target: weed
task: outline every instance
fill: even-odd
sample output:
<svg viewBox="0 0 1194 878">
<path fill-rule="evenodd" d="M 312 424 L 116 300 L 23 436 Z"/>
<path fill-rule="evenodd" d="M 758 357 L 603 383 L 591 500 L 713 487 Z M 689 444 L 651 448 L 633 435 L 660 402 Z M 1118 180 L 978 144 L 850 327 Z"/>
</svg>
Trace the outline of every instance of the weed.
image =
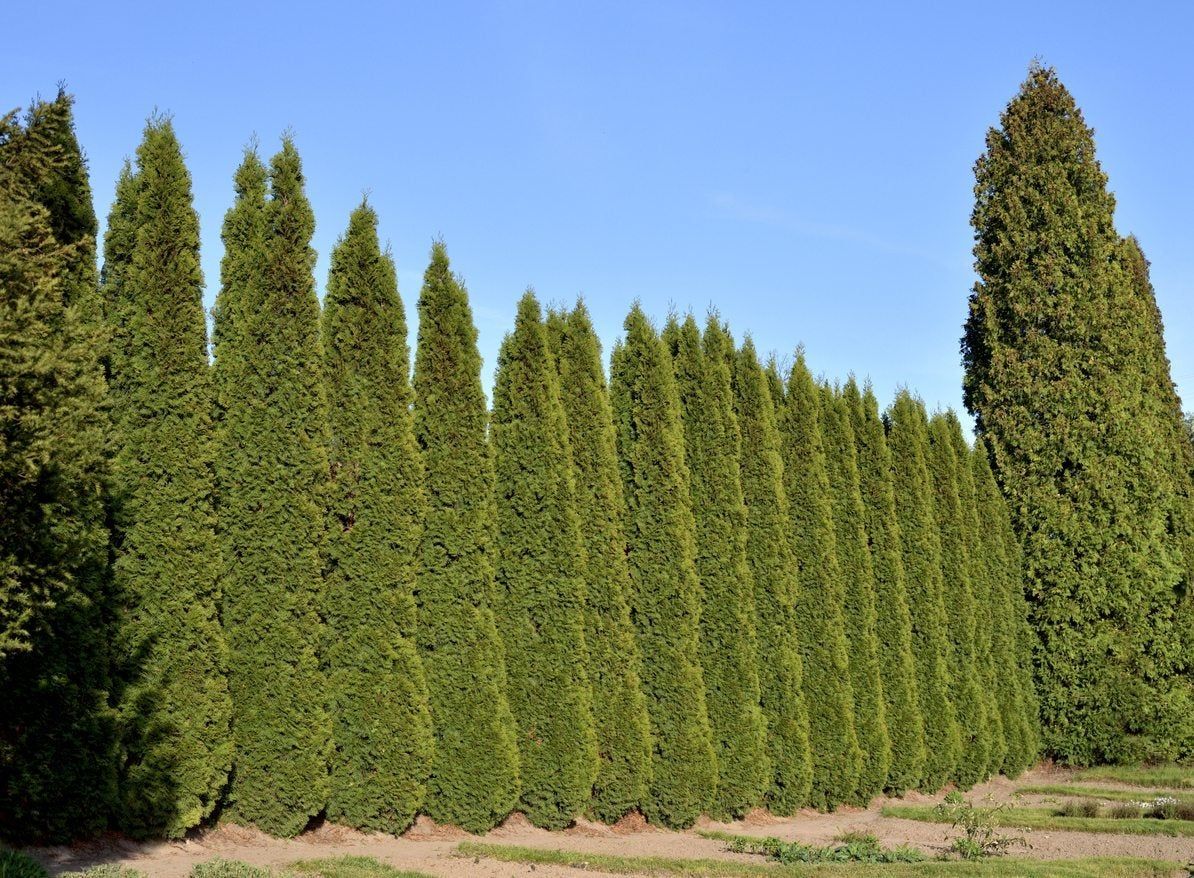
<svg viewBox="0 0 1194 878">
<path fill-rule="evenodd" d="M 952 840 L 951 848 L 961 858 L 967 860 L 977 860 L 1005 854 L 1013 846 L 1029 847 L 1026 838 L 1002 835 L 997 829 L 1000 815 L 1012 807 L 1007 803 L 994 803 L 992 797 L 986 797 L 987 806 L 979 807 L 956 791 L 948 794 L 943 802 L 933 810 L 944 821 L 950 822 L 952 828 L 961 829 L 964 834 Z"/>
</svg>

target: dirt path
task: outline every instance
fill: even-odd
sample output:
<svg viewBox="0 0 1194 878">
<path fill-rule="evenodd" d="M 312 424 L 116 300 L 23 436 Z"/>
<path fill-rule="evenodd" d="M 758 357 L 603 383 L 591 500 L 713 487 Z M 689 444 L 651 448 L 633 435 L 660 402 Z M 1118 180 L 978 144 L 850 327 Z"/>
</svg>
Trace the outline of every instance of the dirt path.
<svg viewBox="0 0 1194 878">
<path fill-rule="evenodd" d="M 30 851 L 55 873 L 115 862 L 136 868 L 155 878 L 185 878 L 194 864 L 217 857 L 276 867 L 298 860 L 348 855 L 369 856 L 402 869 L 416 870 L 448 878 L 503 878 L 530 874 L 530 867 L 456 856 L 457 842 L 474 837 L 492 843 L 599 854 L 753 860 L 725 851 L 725 843 L 701 837 L 696 831 L 673 832 L 638 824 L 609 827 L 583 821 L 563 833 L 535 828 L 517 814 L 500 827 L 479 838 L 452 828 L 437 827 L 423 818 L 403 837 L 371 835 L 328 824 L 292 840 L 280 840 L 235 826 L 222 827 L 183 842 L 134 843 L 120 838 L 108 838 L 90 843 Z M 944 848 L 947 826 L 880 816 L 882 805 L 894 802 L 930 804 L 944 797 L 913 793 L 902 799 L 878 799 L 867 809 L 844 808 L 829 815 L 806 811 L 791 818 L 776 818 L 758 811 L 741 821 L 724 823 L 702 820 L 695 829 L 713 829 L 740 834 L 828 845 L 843 832 L 857 830 L 872 833 L 887 845 L 910 844 L 932 854 Z M 1086 856 L 1134 856 L 1187 862 L 1194 859 L 1194 839 L 1093 833 L 1032 831 L 1024 833 L 1032 847 L 1031 856 L 1044 859 L 1061 859 Z M 1020 786 L 1073 782 L 1069 772 L 1038 768 L 1013 782 L 1000 777 L 967 793 L 977 801 L 988 795 L 998 801 L 1008 800 Z M 536 876 L 575 878 L 575 869 L 539 865 L 533 870 Z M 1049 797 L 1026 796 L 1023 803 L 1032 805 Z M 1097 795 L 1098 784 L 1081 784 Z"/>
</svg>

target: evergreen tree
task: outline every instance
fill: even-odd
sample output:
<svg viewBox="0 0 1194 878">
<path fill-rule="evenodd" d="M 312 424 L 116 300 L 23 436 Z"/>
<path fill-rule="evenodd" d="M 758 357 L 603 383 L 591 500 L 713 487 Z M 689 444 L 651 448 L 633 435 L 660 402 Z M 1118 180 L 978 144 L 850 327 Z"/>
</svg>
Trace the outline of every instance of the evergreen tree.
<svg viewBox="0 0 1194 878">
<path fill-rule="evenodd" d="M 575 489 L 575 502 L 584 557 L 585 635 L 599 767 L 588 810 L 599 820 L 613 822 L 646 802 L 651 766 L 651 734 L 641 680 L 641 664 L 629 610 L 630 581 L 622 519 L 624 506 L 612 412 L 601 362 L 600 345 L 585 307 L 580 303 L 569 313 L 552 312 L 548 319 L 549 337 L 557 363 L 561 399 L 567 420 Z"/>
<path fill-rule="evenodd" d="M 929 443 L 927 417 L 922 403 L 901 390 L 887 415 L 887 440 L 891 455 L 896 515 L 912 625 L 912 648 L 917 670 L 917 685 L 923 724 L 926 756 L 919 785 L 924 791 L 937 791 L 956 775 L 962 755 L 962 739 L 952 695 L 952 679 L 944 593 L 941 538 L 936 519 L 933 484 L 928 465 Z"/>
<path fill-rule="evenodd" d="M 332 735 L 319 652 L 325 638 L 320 614 L 328 473 L 326 396 L 323 385 L 318 306 L 312 273 L 316 256 L 309 243 L 313 227 L 299 156 L 288 138 L 270 164 L 268 200 L 260 162 L 250 153 L 237 173 L 237 201 L 225 219 L 222 287 L 217 305 L 216 355 L 220 412 L 219 522 L 224 582 L 223 620 L 229 647 L 229 683 L 233 704 L 235 768 L 230 791 L 231 816 L 277 835 L 295 835 L 328 804 Z"/>
<path fill-rule="evenodd" d="M 350 216 L 348 229 L 333 251 L 322 319 L 325 382 L 329 404 L 331 493 L 325 607 L 328 635 L 325 663 L 328 669 L 335 749 L 332 758 L 328 818 L 363 829 L 400 833 L 410 825 L 423 801 L 433 749 L 427 688 L 416 643 L 415 573 L 423 513 L 422 464 L 413 433 L 406 322 L 392 258 L 378 245 L 376 212 L 364 202 Z"/>
<path fill-rule="evenodd" d="M 835 532 L 834 545 L 843 585 L 842 615 L 847 639 L 851 690 L 853 694 L 854 726 L 862 757 L 856 799 L 862 803 L 868 802 L 885 788 L 891 760 L 891 743 L 888 735 L 885 704 L 882 688 L 873 566 L 865 528 L 865 518 L 853 429 L 844 396 L 827 385 L 822 385 L 820 407 L 822 435 Z"/>
<path fill-rule="evenodd" d="M 848 650 L 842 613 L 844 590 L 836 556 L 834 521 L 820 421 L 820 394 L 800 352 L 790 372 L 779 423 L 785 484 L 790 513 L 790 536 L 798 576 L 796 610 L 798 637 L 802 650 L 804 695 L 809 714 L 813 774 L 810 802 L 817 808 L 830 808 L 852 799 L 857 791 L 862 759 L 855 728 Z"/>
<path fill-rule="evenodd" d="M 1161 343 L 1141 346 L 1141 325 L 1147 310 L 1134 288 L 1113 221 L 1114 201 L 1095 155 L 1093 138 L 1072 98 L 1052 70 L 1035 66 L 987 139 L 987 150 L 976 164 L 975 255 L 979 279 L 973 290 L 963 343 L 965 400 L 993 454 L 993 464 L 1021 540 L 1039 645 L 1036 663 L 1048 749 L 1065 763 L 1173 758 L 1180 751 L 1194 704 L 1180 625 L 1183 586 L 1181 536 L 1170 528 L 1173 497 L 1170 432 L 1157 419 L 1156 390 L 1166 368 L 1156 356 Z"/>
<path fill-rule="evenodd" d="M 218 803 L 231 769 L 230 704 L 226 679 L 227 651 L 217 614 L 219 560 L 215 552 L 214 453 L 211 415 L 213 402 L 208 366 L 198 218 L 192 203 L 191 182 L 170 120 L 151 120 L 138 150 L 136 175 L 118 191 L 118 197 L 132 199 L 113 208 L 115 234 L 105 258 L 105 294 L 111 306 L 110 394 L 114 427 L 112 502 L 115 590 L 123 607 L 119 662 L 128 676 L 120 703 L 122 728 L 121 825 L 133 834 L 179 837 L 210 815 Z M 128 222 L 128 238 L 121 238 L 120 222 Z"/>
<path fill-rule="evenodd" d="M 521 765 L 521 806 L 533 824 L 556 830 L 568 826 L 588 803 L 597 768 L 596 739 L 593 724 L 584 635 L 584 556 L 576 510 L 568 433 L 553 361 L 539 304 L 530 290 L 519 301 L 514 331 L 506 337 L 500 352 L 494 392 L 491 440 L 494 449 L 498 548 L 497 581 L 497 621 L 506 651 L 509 701 L 515 719 Z"/>
<path fill-rule="evenodd" d="M 877 401 L 870 387 L 862 394 L 851 377 L 843 391 L 857 450 L 860 491 L 863 503 L 864 521 L 873 567 L 881 680 L 885 718 L 892 751 L 885 789 L 898 794 L 917 786 L 922 774 L 926 757 L 924 723 L 921 716 L 912 638 L 912 621 L 909 609 L 892 477 L 892 462 Z"/>
<path fill-rule="evenodd" d="M 689 827 L 709 804 L 718 778 L 700 662 L 700 585 L 696 575 L 694 526 L 679 399 L 667 350 L 637 303 L 625 321 L 626 339 L 614 349 L 611 372 L 611 395 L 626 504 L 627 553 L 632 585 L 632 616 L 643 661 L 643 681 L 653 733 L 652 777 L 646 816 L 671 827 Z"/>
<path fill-rule="evenodd" d="M 101 830 L 115 796 L 114 716 L 109 707 L 110 588 L 106 569 L 108 541 L 102 492 L 107 478 L 105 384 L 88 299 L 95 302 L 95 227 L 86 175 L 73 133 L 70 97 L 61 92 L 51 105 L 37 104 L 22 125 L 14 113 L 0 118 L 0 386 L 0 419 L 5 423 L 0 449 L 0 688 L 0 835 L 28 840 L 64 841 Z"/>
<path fill-rule="evenodd" d="M 711 799 L 710 812 L 720 817 L 739 817 L 761 802 L 771 773 L 767 761 L 765 725 L 761 710 L 754 625 L 753 585 L 745 553 L 745 517 L 739 466 L 740 437 L 734 415 L 728 356 L 733 344 L 715 318 L 710 316 L 703 341 L 695 319 L 690 314 L 682 325 L 673 317 L 662 335 L 672 357 L 680 403 L 696 537 L 696 569 L 701 588 L 700 651 L 708 714 L 719 769 L 717 790 Z"/>
<path fill-rule="evenodd" d="M 768 379 L 759 362 L 752 341 L 748 338 L 736 355 L 734 365 L 735 413 L 741 436 L 740 472 L 745 506 L 746 560 L 754 585 L 761 709 L 765 717 L 771 778 L 764 802 L 774 814 L 788 816 L 807 802 L 812 780 L 808 709 L 803 694 L 803 676 L 796 614 L 797 578 L 789 532 L 787 496 L 784 487 L 779 434 Z"/>
<path fill-rule="evenodd" d="M 503 650 L 494 617 L 494 466 L 487 438 L 488 417 L 480 380 L 481 363 L 467 292 L 451 272 L 445 245 L 435 242 L 419 299 L 419 329 L 414 376 L 414 432 L 424 460 L 427 509 L 421 544 L 418 588 L 420 649 L 428 685 L 435 738 L 435 752 L 425 809 L 432 818 L 477 832 L 491 828 L 514 808 L 519 798 L 518 745 L 507 690 Z"/>
</svg>

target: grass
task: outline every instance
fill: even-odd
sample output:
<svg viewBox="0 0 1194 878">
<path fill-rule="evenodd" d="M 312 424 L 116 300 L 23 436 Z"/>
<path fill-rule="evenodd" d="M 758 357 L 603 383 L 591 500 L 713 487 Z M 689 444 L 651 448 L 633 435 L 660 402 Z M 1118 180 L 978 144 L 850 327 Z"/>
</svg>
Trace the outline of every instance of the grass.
<svg viewBox="0 0 1194 878">
<path fill-rule="evenodd" d="M 1080 781 L 1108 781 L 1121 783 L 1132 786 L 1156 787 L 1174 789 L 1194 789 L 1194 766 L 1183 766 L 1175 764 L 1140 766 L 1102 766 L 1080 770 L 1075 773 L 1074 779 Z"/>
<path fill-rule="evenodd" d="M 294 863 L 287 867 L 291 873 L 312 878 L 434 878 L 426 873 L 398 870 L 373 858 L 357 856 L 345 856 L 332 859 L 305 860 Z"/>
<path fill-rule="evenodd" d="M 906 845 L 886 849 L 874 835 L 855 831 L 849 832 L 840 837 L 836 845 L 820 846 L 794 841 L 786 842 L 774 837 L 763 838 L 722 833 L 697 831 L 704 837 L 722 840 L 728 843 L 727 851 L 759 855 L 784 864 L 801 863 L 908 863 L 925 861 L 927 857 L 921 850 Z"/>
<path fill-rule="evenodd" d="M 652 857 L 627 857 L 468 842 L 458 845 L 458 855 L 533 866 L 552 865 L 638 876 L 682 876 L 686 878 L 841 878 L 997 878 L 1168 878 L 1177 872 L 1177 863 L 1127 858 L 1090 858 L 1052 862 L 1015 858 L 992 859 L 981 862 L 941 861 L 910 864 L 809 864 L 767 865 L 717 860 Z"/>
<path fill-rule="evenodd" d="M 1019 788 L 1017 792 L 1028 795 L 1039 795 L 1068 797 L 1081 797 L 1097 799 L 1103 801 L 1116 801 L 1129 802 L 1154 800 L 1160 797 L 1167 796 L 1174 798 L 1181 802 L 1194 802 L 1194 793 L 1184 793 L 1164 790 L 1140 788 L 1120 789 L 1091 788 L 1072 785 L 1037 785 Z"/>
<path fill-rule="evenodd" d="M 1194 822 L 1177 820 L 1161 820 L 1150 818 L 1123 819 L 1108 817 L 1069 817 L 1056 815 L 1054 809 L 1037 807 L 1014 807 L 994 816 L 998 826 L 1006 827 L 1039 830 L 1166 836 L 1171 837 L 1194 837 Z M 949 819 L 937 813 L 933 806 L 908 805 L 889 805 L 882 808 L 882 816 L 936 823 L 948 823 Z"/>
</svg>

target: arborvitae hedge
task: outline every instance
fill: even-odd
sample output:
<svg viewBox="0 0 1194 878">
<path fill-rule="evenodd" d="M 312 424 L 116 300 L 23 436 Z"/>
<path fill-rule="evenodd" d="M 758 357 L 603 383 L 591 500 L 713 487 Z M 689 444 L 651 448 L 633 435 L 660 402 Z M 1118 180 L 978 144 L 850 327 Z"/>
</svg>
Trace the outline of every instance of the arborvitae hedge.
<svg viewBox="0 0 1194 878">
<path fill-rule="evenodd" d="M 1113 220 L 1114 200 L 1096 158 L 1092 134 L 1070 95 L 1052 70 L 1035 66 L 987 139 L 987 150 L 976 164 L 975 253 L 978 274 L 963 342 L 965 401 L 994 452 L 993 464 L 1022 542 L 1035 624 L 1041 639 L 1037 667 L 1048 750 L 1067 763 L 1174 758 L 1182 748 L 1194 703 L 1178 617 L 1184 596 L 1180 536 L 1169 527 L 1173 493 L 1170 434 L 1155 415 L 1160 344 L 1142 345 L 1140 327 L 1147 313 L 1135 291 Z"/>
<path fill-rule="evenodd" d="M 117 194 L 133 200 L 112 210 L 131 222 L 129 247 L 120 242 L 106 256 L 114 283 L 107 287 L 111 320 L 110 393 L 115 452 L 111 482 L 115 589 L 123 608 L 118 661 L 128 679 L 121 697 L 122 750 L 120 826 L 134 834 L 179 837 L 213 812 L 224 789 L 232 763 L 231 708 L 226 679 L 227 650 L 217 614 L 219 559 L 215 552 L 214 465 L 211 389 L 199 248 L 199 220 L 192 203 L 191 180 L 170 121 L 150 121 L 137 154 L 136 180 Z"/>
<path fill-rule="evenodd" d="M 95 226 L 85 169 L 74 137 L 70 97 L 61 92 L 53 103 L 34 106 L 23 127 L 13 114 L 0 118 L 0 362 L 0 416 L 5 424 L 0 459 L 0 688 L 0 834 L 30 840 L 62 841 L 101 830 L 115 796 L 114 715 L 108 705 L 111 606 L 106 567 L 108 540 L 102 494 L 107 473 L 105 387 L 95 332 Z"/>
<path fill-rule="evenodd" d="M 820 422 L 820 393 L 800 353 L 789 374 L 779 425 L 786 492 L 788 497 L 793 555 L 798 573 L 796 612 L 797 634 L 802 650 L 804 695 L 808 707 L 813 774 L 809 803 L 819 808 L 830 808 L 852 799 L 857 792 L 862 758 L 854 725 L 853 695 L 850 681 L 849 652 L 842 615 L 844 589 L 836 555 L 833 515 Z"/>
<path fill-rule="evenodd" d="M 587 804 L 598 767 L 585 644 L 584 556 L 575 504 L 568 433 L 553 361 L 539 304 L 530 290 L 519 302 L 514 331 L 503 340 L 495 379 L 491 439 L 494 452 L 498 551 L 497 574 L 497 623 L 505 647 L 509 702 L 515 719 L 520 758 L 521 807 L 533 824 L 554 830 L 568 826 Z"/>
<path fill-rule="evenodd" d="M 885 720 L 891 747 L 891 756 L 885 789 L 897 793 L 916 787 L 922 775 L 925 759 L 924 724 L 920 711 L 916 666 L 912 645 L 912 621 L 909 609 L 892 479 L 892 462 L 877 401 L 870 387 L 862 394 L 851 377 L 843 391 L 856 446 L 864 520 L 874 575 L 877 630 Z"/>
<path fill-rule="evenodd" d="M 807 803 L 812 780 L 808 710 L 803 693 L 803 676 L 796 607 L 798 580 L 792 553 L 787 495 L 784 488 L 779 434 L 768 379 L 759 362 L 753 343 L 748 337 L 735 357 L 733 378 L 735 413 L 740 433 L 740 471 L 745 508 L 746 558 L 754 586 L 756 637 L 761 706 L 766 724 L 767 744 L 771 776 L 764 802 L 773 813 L 788 816 Z"/>
<path fill-rule="evenodd" d="M 955 776 L 962 756 L 962 739 L 952 698 L 952 676 L 943 583 L 941 540 L 936 519 L 932 480 L 928 466 L 929 443 L 927 418 L 922 402 L 901 390 L 887 415 L 887 441 L 891 454 L 896 513 L 912 628 L 912 645 L 917 671 L 917 685 L 924 731 L 926 757 L 918 786 L 927 791 L 935 791 Z"/>
<path fill-rule="evenodd" d="M 679 401 L 668 352 L 638 304 L 625 319 L 626 339 L 614 349 L 611 372 L 611 394 L 626 505 L 627 551 L 632 583 L 631 605 L 640 651 L 644 658 L 643 681 L 653 733 L 652 781 L 645 810 L 649 818 L 673 827 L 689 827 L 708 805 L 717 783 L 717 767 L 708 717 L 700 661 L 700 586 L 695 569 L 694 524 Z"/>
<path fill-rule="evenodd" d="M 842 616 L 847 639 L 851 689 L 853 694 L 854 726 L 862 757 L 856 797 L 859 802 L 868 802 L 885 788 L 891 759 L 891 743 L 887 732 L 886 709 L 882 688 L 873 566 L 865 528 L 865 510 L 862 499 L 855 441 L 845 398 L 829 385 L 821 385 L 821 427 L 835 531 L 835 553 L 843 584 Z"/>
<path fill-rule="evenodd" d="M 547 326 L 559 376 L 560 394 L 568 426 L 575 489 L 575 501 L 585 561 L 582 571 L 585 585 L 585 635 L 599 767 L 589 808 L 595 818 L 612 823 L 646 802 L 651 769 L 651 735 L 641 677 L 641 664 L 629 610 L 630 581 L 623 524 L 624 504 L 612 412 L 601 361 L 600 344 L 585 308 L 580 302 L 570 313 L 551 312 Z"/>
<path fill-rule="evenodd" d="M 409 827 L 422 803 L 433 752 L 427 688 L 416 644 L 415 572 L 424 510 L 422 489 L 423 467 L 413 432 L 406 321 L 392 258 L 378 244 L 376 212 L 364 202 L 350 216 L 348 229 L 333 251 L 322 317 L 323 364 L 329 407 L 331 487 L 327 568 L 323 606 L 328 628 L 324 661 L 327 666 L 335 748 L 332 757 L 328 819 L 365 829 L 397 833 Z"/>
<path fill-rule="evenodd" d="M 435 738 L 435 754 L 425 810 L 432 818 L 478 832 L 492 828 L 516 806 L 519 794 L 518 746 L 509 702 L 503 649 L 494 618 L 494 468 L 487 437 L 488 417 L 480 379 L 481 361 L 466 290 L 451 272 L 445 245 L 435 242 L 418 302 L 419 325 L 414 378 L 414 428 L 425 466 L 426 515 L 421 543 L 418 583 L 419 641 L 428 686 Z"/>
<path fill-rule="evenodd" d="M 738 460 L 740 439 L 734 415 L 727 355 L 732 347 L 714 318 L 706 328 L 704 346 L 695 320 L 690 314 L 682 325 L 672 317 L 662 335 L 672 357 L 680 403 L 696 537 L 696 567 L 701 593 L 701 662 L 709 720 L 718 766 L 718 788 L 710 797 L 710 813 L 723 818 L 740 816 L 761 802 L 770 772 L 767 762 L 765 728 L 761 710 L 755 645 L 753 587 L 745 554 L 745 515 Z"/>
<path fill-rule="evenodd" d="M 328 767 L 332 745 L 326 680 L 317 656 L 325 635 L 320 615 L 328 471 L 326 406 L 319 335 L 319 310 L 312 273 L 316 256 L 309 243 L 314 219 L 304 192 L 300 159 L 289 139 L 270 163 L 268 202 L 257 158 L 249 154 L 237 175 L 237 202 L 225 219 L 225 272 L 217 310 L 216 357 L 221 408 L 219 511 L 224 570 L 224 624 L 229 647 L 229 680 L 233 703 L 235 766 L 230 792 L 231 816 L 277 835 L 295 835 L 326 806 L 329 792 Z"/>
</svg>

